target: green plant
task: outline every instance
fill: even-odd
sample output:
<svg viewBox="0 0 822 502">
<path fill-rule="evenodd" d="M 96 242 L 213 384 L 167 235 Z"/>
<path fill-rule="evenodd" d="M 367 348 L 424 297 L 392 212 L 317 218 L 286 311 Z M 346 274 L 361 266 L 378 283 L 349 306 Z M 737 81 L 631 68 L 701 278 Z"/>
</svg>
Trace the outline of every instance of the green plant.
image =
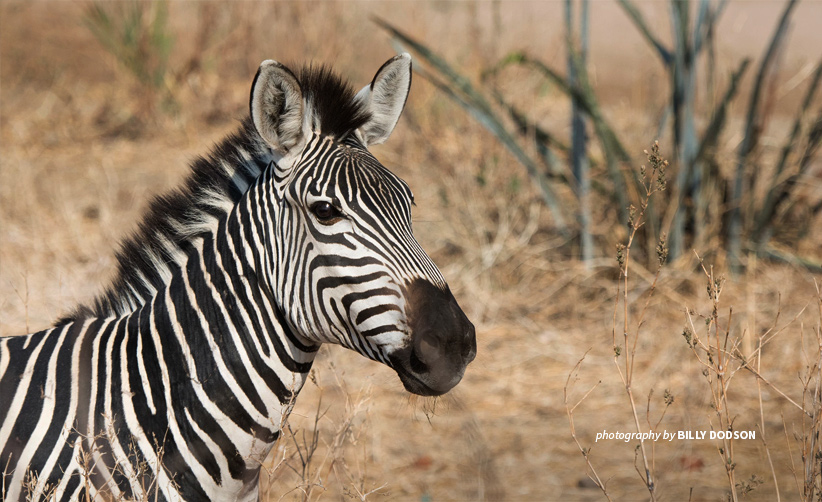
<svg viewBox="0 0 822 502">
<path fill-rule="evenodd" d="M 174 43 L 174 37 L 168 25 L 168 6 L 166 0 L 154 0 L 148 1 L 130 0 L 122 2 L 107 2 L 95 1 L 88 6 L 85 12 L 84 23 L 105 50 L 114 56 L 119 64 L 134 76 L 148 96 L 149 105 L 153 105 L 152 97 L 168 89 L 168 62 Z"/>
<path fill-rule="evenodd" d="M 725 163 L 719 144 L 728 126 L 728 109 L 741 90 L 751 60 L 743 59 L 729 75 L 725 89 L 715 98 L 717 66 L 714 50 L 716 28 L 727 2 L 676 0 L 669 2 L 673 45 L 666 47 L 631 0 L 619 0 L 620 5 L 662 62 L 670 81 L 659 131 L 666 130 L 669 116 L 674 158 L 671 167 L 671 196 L 651 202 L 646 212 L 645 238 L 652 243 L 664 233 L 669 236 L 671 259 L 682 256 L 688 247 L 720 246 L 728 251 L 732 273 L 741 270 L 745 253 L 796 263 L 812 270 L 822 270 L 815 257 L 797 257 L 778 248 L 781 243 L 791 247 L 811 233 L 811 224 L 822 211 L 820 197 L 802 185 L 822 144 L 822 111 L 816 98 L 822 77 L 822 61 L 818 64 L 806 90 L 805 98 L 775 163 L 770 164 L 759 138 L 769 119 L 767 101 L 772 98 L 774 60 L 785 45 L 787 27 L 797 0 L 787 2 L 753 81 L 734 172 L 730 175 L 720 167 Z M 584 0 L 578 33 L 573 30 L 572 0 L 566 1 L 568 71 L 565 76 L 533 55 L 513 51 L 481 72 L 482 87 L 476 85 L 428 47 L 384 21 L 376 20 L 402 47 L 410 47 L 427 66 L 419 72 L 485 126 L 517 159 L 537 186 L 554 219 L 557 230 L 565 237 L 579 237 L 581 258 L 587 262 L 593 258 L 590 220 L 602 219 L 590 209 L 600 203 L 615 209 L 620 223 L 627 224 L 629 195 L 643 192 L 623 167 L 632 161 L 617 132 L 606 117 L 586 68 Z M 572 132 L 569 144 L 539 125 L 541 119 L 516 108 L 496 85 L 511 66 L 525 67 L 539 74 L 572 102 Z M 587 121 L 601 148 L 601 159 L 591 154 L 584 139 Z M 706 127 L 698 132 L 698 116 L 707 108 Z M 696 89 L 703 84 L 708 88 L 708 99 L 702 99 Z M 600 238 L 600 247 L 614 243 Z M 557 190 L 562 184 L 571 190 Z M 778 231 L 790 227 L 794 232 Z"/>
<path fill-rule="evenodd" d="M 673 116 L 673 136 L 677 170 L 674 201 L 666 210 L 673 258 L 682 255 L 688 244 L 708 242 L 712 232 L 718 232 L 725 244 L 733 273 L 741 270 L 744 251 L 779 259 L 768 247 L 774 227 L 785 221 L 789 208 L 787 203 L 796 193 L 798 179 L 807 173 L 808 162 L 815 154 L 822 139 L 822 109 L 817 110 L 818 116 L 809 123 L 808 116 L 814 112 L 811 105 L 822 74 L 821 60 L 810 83 L 802 107 L 795 116 L 795 124 L 775 165 L 765 168 L 756 154 L 760 145 L 760 137 L 768 118 L 766 101 L 772 98 L 765 89 L 771 87 L 776 59 L 785 46 L 790 18 L 799 0 L 787 1 L 753 80 L 734 173 L 730 178 L 720 174 L 716 145 L 726 127 L 727 107 L 736 96 L 750 61 L 743 59 L 732 74 L 720 101 L 712 108 L 708 125 L 699 138 L 696 129 L 698 72 L 700 56 L 706 57 L 706 82 L 712 102 L 716 65 L 713 49 L 717 25 L 726 5 L 726 1 L 699 0 L 695 20 L 690 22 L 692 1 L 671 0 L 670 7 L 674 46 L 670 49 L 661 42 L 631 0 L 618 0 L 620 5 L 646 40 L 655 50 L 669 76 L 671 98 L 666 107 Z M 820 210 L 819 204 L 813 203 L 801 209 L 807 212 L 804 222 L 810 222 Z M 760 187 L 767 193 L 761 204 L 754 195 Z M 799 260 L 802 264 L 819 269 L 818 265 Z M 726 209 L 718 214 L 714 208 L 723 205 Z"/>
</svg>

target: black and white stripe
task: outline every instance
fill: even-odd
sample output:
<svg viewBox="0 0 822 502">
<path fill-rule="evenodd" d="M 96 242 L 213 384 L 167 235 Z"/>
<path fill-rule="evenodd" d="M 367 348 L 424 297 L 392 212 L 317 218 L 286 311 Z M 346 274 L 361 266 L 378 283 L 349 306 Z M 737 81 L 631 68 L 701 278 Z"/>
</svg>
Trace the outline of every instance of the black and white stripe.
<svg viewBox="0 0 822 502">
<path fill-rule="evenodd" d="M 169 500 L 256 500 L 260 465 L 277 438 L 321 343 L 337 343 L 395 368 L 407 389 L 422 394 L 443 394 L 457 383 L 475 353 L 474 333 L 439 272 L 411 234 L 411 191 L 368 152 L 366 146 L 385 140 L 398 119 L 410 85 L 410 59 L 405 55 L 391 59 L 358 95 L 326 68 L 307 67 L 297 76 L 277 62 L 264 62 L 252 87 L 251 117 L 237 134 L 226 139 L 209 158 L 196 161 L 191 176 L 181 189 L 154 202 L 139 230 L 121 249 L 118 274 L 111 287 L 88 306 L 81 306 L 50 329 L 30 335 L 0 339 L 0 464 L 3 468 L 2 500 L 33 499 L 79 500 L 85 496 Z"/>
</svg>

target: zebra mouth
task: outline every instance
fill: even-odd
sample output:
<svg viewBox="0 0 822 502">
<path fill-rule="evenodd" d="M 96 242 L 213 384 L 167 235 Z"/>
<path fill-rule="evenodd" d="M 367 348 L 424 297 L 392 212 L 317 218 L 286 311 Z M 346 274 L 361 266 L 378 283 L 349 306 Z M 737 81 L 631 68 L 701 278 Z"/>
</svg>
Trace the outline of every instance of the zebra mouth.
<svg viewBox="0 0 822 502">
<path fill-rule="evenodd" d="M 422 396 L 440 396 L 451 390 L 461 379 L 462 374 L 457 378 L 454 379 L 453 384 L 441 389 L 437 389 L 433 388 L 411 372 L 400 366 L 396 366 L 395 369 L 405 389 L 410 393 Z"/>
<path fill-rule="evenodd" d="M 391 366 L 397 373 L 405 389 L 410 393 L 422 396 L 440 396 L 448 392 L 460 382 L 464 373 L 464 367 L 459 371 L 437 371 L 427 367 L 423 362 L 419 360 L 412 350 L 404 357 L 391 357 Z"/>
</svg>

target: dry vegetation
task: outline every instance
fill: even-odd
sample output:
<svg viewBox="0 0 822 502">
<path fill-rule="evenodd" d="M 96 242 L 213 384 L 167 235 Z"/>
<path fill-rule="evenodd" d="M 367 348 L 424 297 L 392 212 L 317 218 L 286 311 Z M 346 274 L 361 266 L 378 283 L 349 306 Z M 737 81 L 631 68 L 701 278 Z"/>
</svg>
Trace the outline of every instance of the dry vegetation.
<svg viewBox="0 0 822 502">
<path fill-rule="evenodd" d="M 799 267 L 750 259 L 742 276 L 728 276 L 718 242 L 706 242 L 685 256 L 657 271 L 656 241 L 633 240 L 631 261 L 618 263 L 615 245 L 627 242 L 630 230 L 615 224 L 616 207 L 599 207 L 591 227 L 600 251 L 590 268 L 576 262 L 574 245 L 558 235 L 548 212 L 522 169 L 503 147 L 425 80 L 416 77 L 407 111 L 392 139 L 374 153 L 413 187 L 416 199 L 415 230 L 478 329 L 479 355 L 456 390 L 439 400 L 419 399 L 407 395 L 390 370 L 335 347 L 325 347 L 279 444 L 267 462 L 262 487 L 267 499 L 472 500 L 632 500 L 651 496 L 661 500 L 723 500 L 733 485 L 738 498 L 776 500 L 804 498 L 808 482 L 819 484 L 819 444 L 809 443 L 819 429 L 821 277 Z M 43 328 L 75 304 L 91 297 L 110 276 L 116 243 L 132 229 L 150 197 L 174 186 L 185 175 L 188 162 L 230 131 L 244 114 L 251 77 L 261 59 L 329 61 L 356 83 L 364 83 L 392 51 L 385 35 L 362 19 L 375 13 L 436 47 L 469 74 L 478 74 L 486 57 L 525 47 L 548 55 L 562 46 L 562 34 L 545 33 L 538 4 L 517 4 L 520 10 L 495 17 L 488 3 L 317 3 L 172 3 L 167 23 L 177 39 L 168 59 L 169 74 L 157 84 L 142 82 L 102 48 L 83 23 L 83 4 L 3 2 L 0 15 L 0 336 Z M 639 57 L 595 62 L 596 89 L 607 114 L 635 155 L 637 171 L 656 131 L 656 118 L 643 113 L 660 100 L 651 82 L 661 72 Z M 515 74 L 502 86 L 547 127 L 567 135 L 568 102 L 528 74 Z M 731 424 L 734 430 L 757 430 L 757 440 L 656 442 L 637 452 L 638 442 L 594 441 L 598 432 L 723 430 Z M 795 109 L 809 73 L 802 55 L 783 61 L 774 109 Z M 764 136 L 761 155 L 774 156 L 790 120 L 776 114 Z M 821 237 L 818 232 L 800 243 L 804 255 L 820 260 Z M 725 137 L 720 144 L 731 163 L 738 137 Z M 808 181 L 818 194 L 821 173 L 818 159 Z"/>
</svg>

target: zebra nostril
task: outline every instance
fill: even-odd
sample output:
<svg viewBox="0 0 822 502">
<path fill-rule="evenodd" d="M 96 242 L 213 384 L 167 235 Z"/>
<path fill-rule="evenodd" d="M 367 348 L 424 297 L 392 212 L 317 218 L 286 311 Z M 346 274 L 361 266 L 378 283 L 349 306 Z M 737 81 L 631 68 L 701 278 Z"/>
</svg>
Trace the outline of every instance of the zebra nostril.
<svg viewBox="0 0 822 502">
<path fill-rule="evenodd" d="M 431 366 L 437 363 L 442 356 L 441 344 L 438 338 L 428 333 L 423 333 L 419 338 L 419 342 L 417 346 L 418 358 L 427 366 Z"/>
</svg>

